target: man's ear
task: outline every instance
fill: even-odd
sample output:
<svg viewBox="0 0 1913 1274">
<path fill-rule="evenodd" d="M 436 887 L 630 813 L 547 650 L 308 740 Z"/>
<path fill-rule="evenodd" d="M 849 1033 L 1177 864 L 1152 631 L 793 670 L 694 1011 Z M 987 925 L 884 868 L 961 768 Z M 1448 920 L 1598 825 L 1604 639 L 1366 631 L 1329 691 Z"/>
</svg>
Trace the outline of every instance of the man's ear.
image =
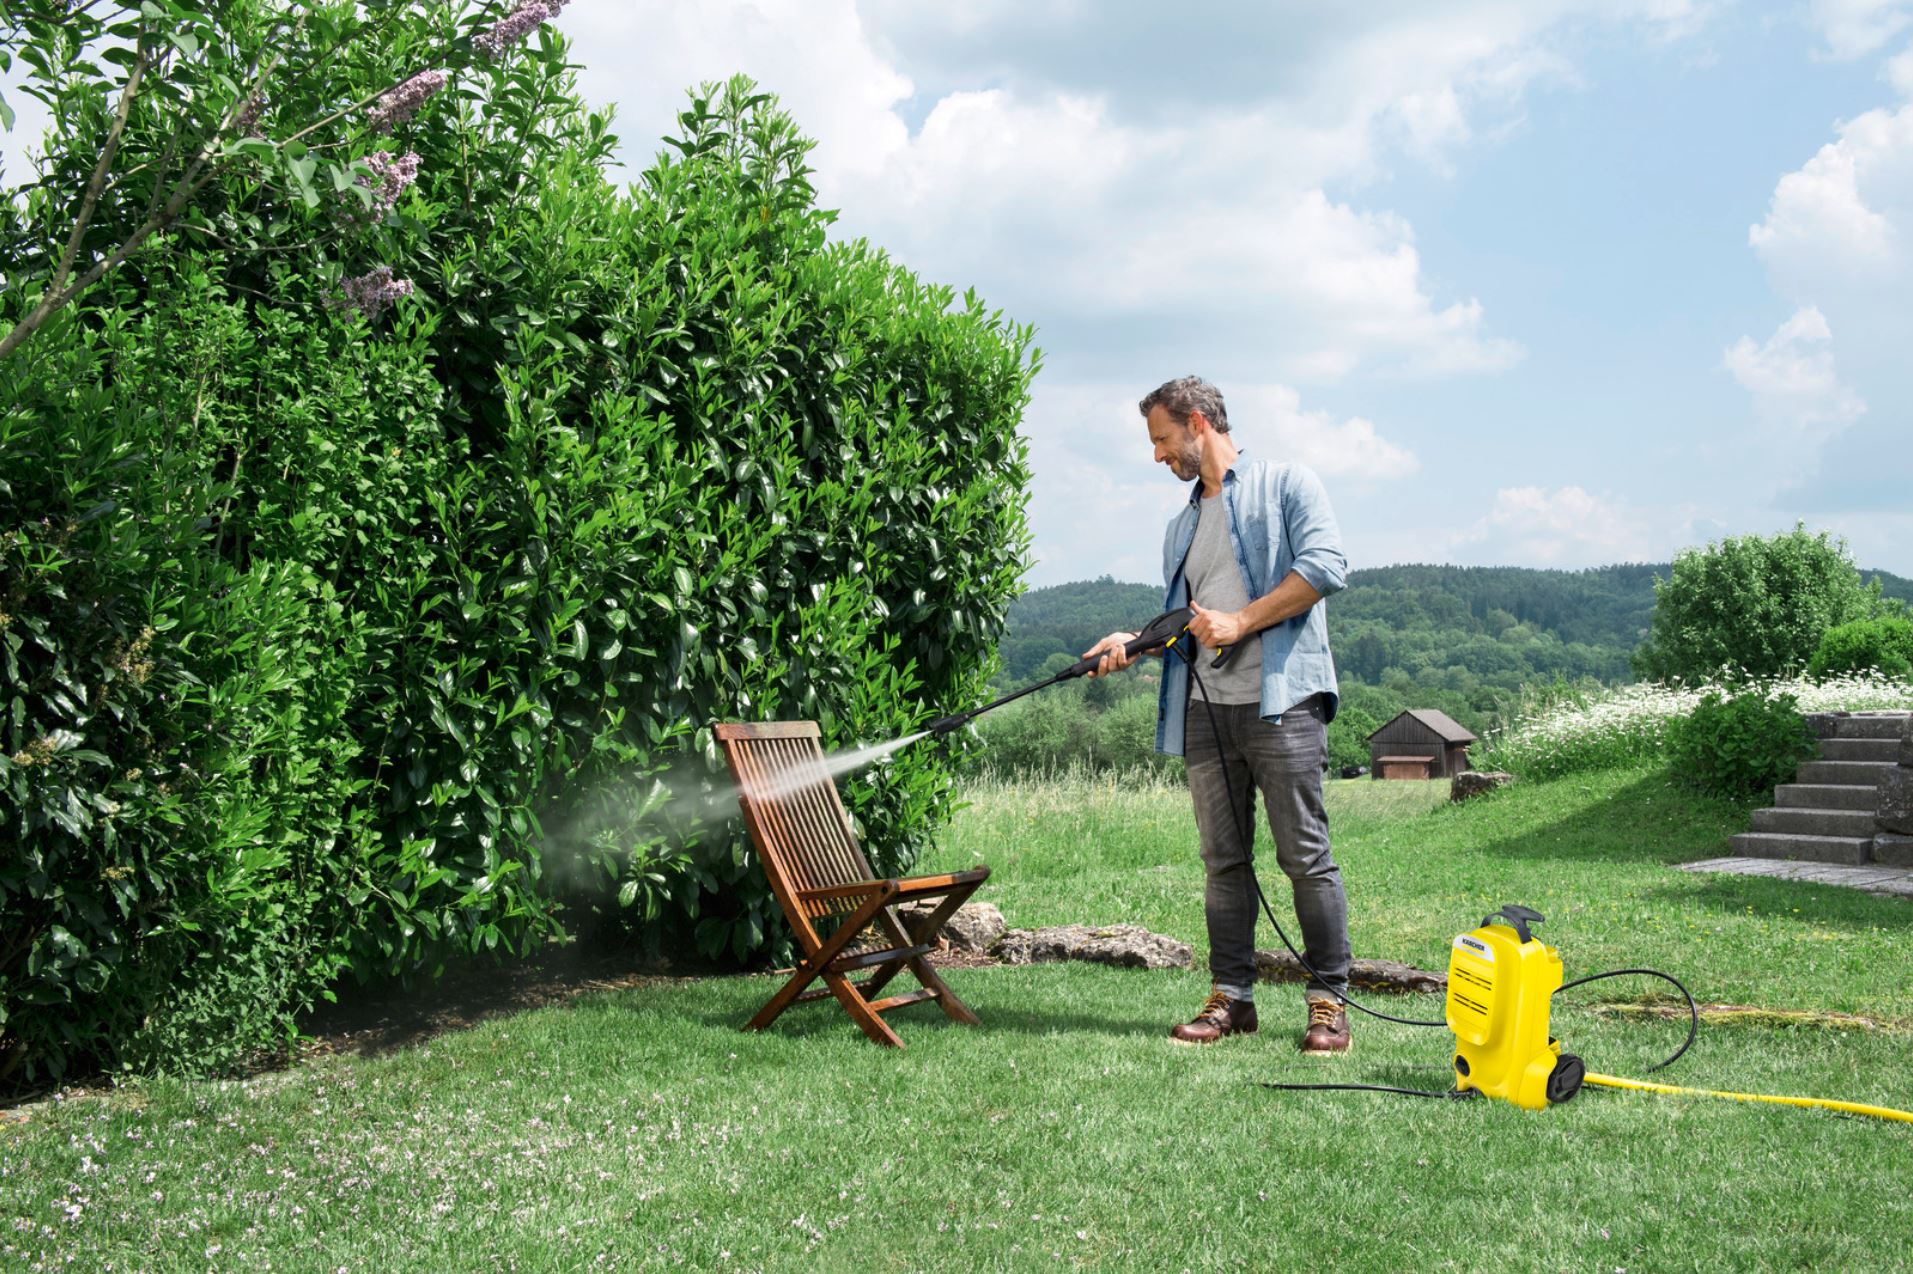
<svg viewBox="0 0 1913 1274">
<path fill-rule="evenodd" d="M 1203 429 L 1213 429 L 1213 425 L 1200 410 L 1191 410 L 1188 419 L 1188 428 L 1192 434 L 1200 432 L 1197 427 L 1199 422 Z"/>
</svg>

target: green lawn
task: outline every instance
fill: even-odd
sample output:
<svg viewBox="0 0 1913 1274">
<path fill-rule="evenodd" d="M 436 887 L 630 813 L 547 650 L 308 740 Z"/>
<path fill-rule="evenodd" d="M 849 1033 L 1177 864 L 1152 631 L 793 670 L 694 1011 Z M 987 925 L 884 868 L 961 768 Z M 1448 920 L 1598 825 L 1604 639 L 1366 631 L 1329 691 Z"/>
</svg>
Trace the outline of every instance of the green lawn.
<svg viewBox="0 0 1913 1274">
<path fill-rule="evenodd" d="M 735 1029 L 776 984 L 744 976 L 585 996 L 377 1058 L 328 1057 L 241 1084 L 154 1082 L 40 1106 L 0 1135 L 0 1267 L 340 1269 L 609 1267 L 990 1269 L 1069 1264 L 1123 1268 L 1573 1269 L 1902 1268 L 1913 1221 L 1913 1126 L 1801 1110 L 1596 1091 L 1547 1112 L 1376 1095 L 1274 1093 L 1258 1080 L 1447 1084 L 1445 1033 L 1357 1020 L 1354 1053 L 1331 1061 L 1297 1056 L 1298 987 L 1264 989 L 1264 1034 L 1199 1051 L 1170 1046 L 1164 1032 L 1201 1002 L 1204 975 L 1043 966 L 951 972 L 986 1028 L 955 1028 L 927 1005 L 898 1014 L 906 1052 L 870 1047 L 833 1004 L 804 1006 L 759 1037 Z M 1539 784 L 1458 808 L 1421 784 L 1337 783 L 1330 799 L 1358 953 L 1442 968 L 1449 939 L 1504 901 L 1537 906 L 1573 975 L 1629 962 L 1667 968 L 1711 1001 L 1913 1019 L 1913 911 L 1906 902 L 1767 880 L 1688 875 L 1671 864 L 1719 853 L 1743 817 L 1636 773 Z M 1186 793 L 1079 783 L 978 790 L 931 867 L 988 861 L 997 871 L 986 892 L 1016 925 L 1131 920 L 1202 945 L 1200 882 Z M 1666 1078 L 1689 1085 L 1841 1097 L 1913 1108 L 1908 1030 L 1734 1025 L 1712 1028 Z M 1675 1024 L 1602 1018 L 1561 1004 L 1555 1030 L 1596 1069 L 1635 1075 L 1679 1041 Z M 1647 989 L 1606 982 L 1576 998 L 1638 997 Z M 1420 996 L 1388 1006 L 1439 1017 L 1438 1001 Z"/>
</svg>

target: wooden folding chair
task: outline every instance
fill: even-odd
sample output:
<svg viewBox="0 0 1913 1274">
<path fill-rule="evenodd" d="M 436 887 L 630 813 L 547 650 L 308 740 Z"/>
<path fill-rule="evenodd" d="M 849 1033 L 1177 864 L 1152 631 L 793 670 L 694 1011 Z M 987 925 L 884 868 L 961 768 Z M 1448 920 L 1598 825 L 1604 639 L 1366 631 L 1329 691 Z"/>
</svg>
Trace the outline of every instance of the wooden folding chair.
<svg viewBox="0 0 1913 1274">
<path fill-rule="evenodd" d="M 762 1030 L 791 1005 L 834 995 L 865 1034 L 876 1043 L 901 1048 L 903 1043 L 881 1016 L 889 1010 L 934 999 L 952 1020 L 978 1026 L 980 1020 L 940 978 L 926 959 L 946 921 L 989 875 L 989 868 L 910 878 L 875 879 L 826 768 L 815 722 L 721 723 L 714 728 L 740 792 L 739 802 L 777 900 L 801 947 L 802 960 L 791 978 L 746 1025 L 747 1030 Z M 892 908 L 918 898 L 944 899 L 909 932 Z M 904 967 L 915 976 L 923 989 L 882 998 L 873 998 Z M 877 950 L 845 952 L 865 930 L 875 931 L 886 945 Z M 852 982 L 849 972 L 872 969 L 865 982 Z M 834 916 L 839 922 L 824 936 L 818 930 Z M 825 989 L 805 989 L 821 977 Z"/>
</svg>

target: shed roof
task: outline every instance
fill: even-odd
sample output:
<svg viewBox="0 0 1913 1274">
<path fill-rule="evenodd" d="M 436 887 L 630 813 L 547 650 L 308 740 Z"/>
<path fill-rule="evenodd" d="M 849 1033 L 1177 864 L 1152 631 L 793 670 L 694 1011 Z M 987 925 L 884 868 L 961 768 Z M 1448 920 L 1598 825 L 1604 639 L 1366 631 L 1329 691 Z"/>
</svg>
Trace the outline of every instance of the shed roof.
<svg viewBox="0 0 1913 1274">
<path fill-rule="evenodd" d="M 1442 712 L 1431 709 L 1411 709 L 1399 714 L 1368 737 L 1373 739 L 1403 717 L 1410 717 L 1436 734 L 1446 743 L 1463 743 L 1477 740 L 1477 736 Z"/>
</svg>

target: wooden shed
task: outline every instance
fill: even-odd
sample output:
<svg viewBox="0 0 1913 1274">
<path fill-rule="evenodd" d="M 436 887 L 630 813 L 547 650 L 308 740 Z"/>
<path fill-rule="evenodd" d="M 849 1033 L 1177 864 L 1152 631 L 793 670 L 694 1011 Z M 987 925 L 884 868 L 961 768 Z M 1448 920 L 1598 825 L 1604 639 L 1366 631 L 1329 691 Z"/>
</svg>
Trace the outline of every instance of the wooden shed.
<svg viewBox="0 0 1913 1274">
<path fill-rule="evenodd" d="M 1476 736 L 1442 712 L 1424 709 L 1404 711 L 1369 736 L 1372 777 L 1378 780 L 1388 778 L 1448 778 L 1469 768 L 1467 745 L 1476 740 Z"/>
</svg>

